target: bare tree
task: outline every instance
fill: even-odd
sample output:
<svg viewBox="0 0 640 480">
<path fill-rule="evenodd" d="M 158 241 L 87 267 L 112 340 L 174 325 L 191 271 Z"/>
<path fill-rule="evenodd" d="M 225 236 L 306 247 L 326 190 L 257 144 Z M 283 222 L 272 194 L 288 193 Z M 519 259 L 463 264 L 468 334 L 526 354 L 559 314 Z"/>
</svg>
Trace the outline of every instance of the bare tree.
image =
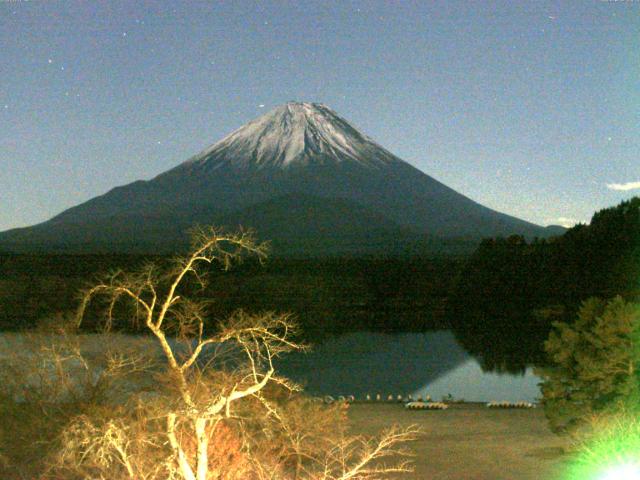
<svg viewBox="0 0 640 480">
<path fill-rule="evenodd" d="M 166 365 L 164 373 L 154 371 L 160 388 L 152 394 L 131 397 L 127 406 L 112 411 L 129 418 L 126 422 L 114 414 L 106 420 L 80 416 L 66 429 L 62 448 L 54 463 L 55 467 L 74 472 L 78 478 L 113 478 L 115 471 L 120 478 L 140 479 L 165 478 L 187 480 L 231 479 L 230 473 L 222 470 L 218 461 L 225 446 L 218 441 L 225 431 L 241 444 L 243 462 L 243 478 L 298 478 L 332 480 L 379 478 L 383 475 L 408 471 L 408 463 L 402 462 L 387 466 L 377 463 L 381 458 L 407 453 L 394 447 L 399 443 L 416 437 L 416 429 L 388 431 L 378 442 L 346 437 L 340 431 L 322 453 L 308 447 L 310 434 L 290 419 L 282 403 L 269 397 L 269 391 L 296 392 L 300 387 L 275 373 L 274 360 L 284 353 L 305 348 L 296 338 L 297 328 L 290 315 L 269 313 L 257 315 L 238 311 L 211 333 L 206 332 L 207 301 L 189 299 L 183 291 L 189 282 L 205 287 L 205 270 L 210 264 L 219 263 L 226 269 L 249 253 L 264 260 L 267 249 L 265 244 L 258 243 L 250 232 L 231 234 L 212 228 L 195 231 L 189 256 L 177 259 L 167 272 L 151 264 L 134 273 L 115 272 L 85 292 L 77 315 L 78 326 L 82 322 L 91 303 L 102 299 L 106 308 L 104 327 L 107 332 L 113 328 L 115 313 L 125 303 L 133 308 L 133 318 L 154 336 Z M 264 425 L 253 429 L 244 405 L 263 412 L 288 445 L 275 450 L 274 437 Z M 253 436 L 272 435 L 263 442 L 250 441 Z M 296 459 L 293 469 L 285 465 L 288 456 Z M 229 433 L 230 421 L 236 421 L 236 433 Z M 136 367 L 140 362 L 128 364 L 121 358 L 122 366 Z"/>
<path fill-rule="evenodd" d="M 394 426 L 390 428 L 377 439 L 367 439 L 360 437 L 343 438 L 332 447 L 323 459 L 323 468 L 319 473 L 311 472 L 310 477 L 316 480 L 346 480 L 351 479 L 358 480 L 387 477 L 391 475 L 396 475 L 413 471 L 412 465 L 406 458 L 412 455 L 406 448 L 397 448 L 399 444 L 416 439 L 421 432 L 417 427 L 412 426 L 404 430 Z M 397 463 L 390 464 L 381 463 L 390 457 L 405 458 Z"/>
<path fill-rule="evenodd" d="M 94 414 L 102 406 L 108 409 L 121 398 L 128 385 L 137 388 L 146 377 L 153 362 L 145 354 L 140 341 L 130 338 L 128 342 L 122 342 L 123 337 L 115 335 L 102 336 L 98 339 L 76 334 L 69 323 L 76 320 L 58 316 L 55 322 L 55 329 L 40 325 L 33 331 L 3 334 L 0 345 L 0 414 L 4 435 L 0 435 L 0 478 L 7 479 L 40 478 L 49 453 L 57 448 L 59 433 L 78 417 L 90 411 Z"/>
</svg>

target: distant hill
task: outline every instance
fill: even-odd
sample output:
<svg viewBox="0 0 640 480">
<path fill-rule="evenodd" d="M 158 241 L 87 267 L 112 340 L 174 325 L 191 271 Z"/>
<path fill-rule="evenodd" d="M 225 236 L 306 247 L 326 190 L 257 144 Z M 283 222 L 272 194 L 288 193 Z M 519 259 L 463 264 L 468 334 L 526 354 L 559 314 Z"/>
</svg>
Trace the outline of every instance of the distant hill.
<svg viewBox="0 0 640 480">
<path fill-rule="evenodd" d="M 8 251 L 58 251 L 149 252 L 170 251 L 185 246 L 187 229 L 195 224 L 223 224 L 233 229 L 239 225 L 255 228 L 261 236 L 272 240 L 275 254 L 400 253 L 469 249 L 483 237 L 518 234 L 531 238 L 558 235 L 561 227 L 545 228 L 487 208 L 458 193 L 400 159 L 357 130 L 328 107 L 318 104 L 292 102 L 277 108 L 242 127 L 194 157 L 149 181 L 139 181 L 117 188 L 63 212 L 46 222 L 27 228 L 15 229 L 0 233 L 0 249 Z"/>
<path fill-rule="evenodd" d="M 568 229 L 566 227 L 559 225 L 550 225 L 545 227 L 546 235 L 545 235 L 540 238 L 546 238 L 551 237 L 560 236 L 567 232 Z"/>
</svg>

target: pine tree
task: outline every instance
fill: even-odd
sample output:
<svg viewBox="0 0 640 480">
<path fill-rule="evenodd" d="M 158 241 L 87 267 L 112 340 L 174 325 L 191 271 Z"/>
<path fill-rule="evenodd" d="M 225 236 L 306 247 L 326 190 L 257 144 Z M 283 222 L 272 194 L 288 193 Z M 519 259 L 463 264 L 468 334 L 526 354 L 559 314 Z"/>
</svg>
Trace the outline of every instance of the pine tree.
<svg viewBox="0 0 640 480">
<path fill-rule="evenodd" d="M 593 298 L 583 302 L 576 321 L 572 324 L 554 322 L 554 328 L 544 345 L 550 365 L 536 371 L 543 379 L 541 386 L 545 413 L 553 430 L 557 432 L 570 432 L 592 415 L 624 407 L 629 408 L 640 403 L 640 391 L 638 380 L 638 369 L 640 365 L 640 306 L 627 302 L 618 296 L 609 301 Z"/>
</svg>

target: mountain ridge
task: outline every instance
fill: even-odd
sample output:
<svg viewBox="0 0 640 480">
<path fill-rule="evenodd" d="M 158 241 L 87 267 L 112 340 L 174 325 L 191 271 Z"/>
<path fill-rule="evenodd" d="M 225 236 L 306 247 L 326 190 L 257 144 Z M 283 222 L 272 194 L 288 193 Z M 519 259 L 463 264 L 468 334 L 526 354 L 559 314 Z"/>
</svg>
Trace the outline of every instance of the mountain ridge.
<svg viewBox="0 0 640 480">
<path fill-rule="evenodd" d="M 334 223 L 336 239 L 350 237 L 353 244 L 362 243 L 362 250 L 370 251 L 374 240 L 364 229 L 359 229 L 359 236 L 347 235 L 349 227 L 340 217 L 359 210 L 369 220 L 371 232 L 395 228 L 411 235 L 398 234 L 398 243 L 413 243 L 407 238 L 478 238 L 519 234 L 529 237 L 550 235 L 551 231 L 537 225 L 490 209 L 457 192 L 397 157 L 363 134 L 328 107 L 321 104 L 294 102 L 279 107 L 239 128 L 194 156 L 149 180 L 141 180 L 118 187 L 71 208 L 38 225 L 0 233 L 0 246 L 25 249 L 29 246 L 66 243 L 71 250 L 75 245 L 90 249 L 92 244 L 105 246 L 133 244 L 148 245 L 185 245 L 184 230 L 195 223 L 232 222 L 233 215 L 249 218 L 273 236 L 276 244 L 287 238 L 284 233 L 268 227 L 272 224 L 288 225 L 286 231 L 295 231 L 303 244 L 318 244 L 309 238 L 318 231 L 313 219 L 297 208 L 295 202 L 269 204 L 275 199 L 297 194 L 313 204 L 319 221 Z M 325 198 L 324 205 L 309 198 Z M 261 216 L 251 215 L 250 209 L 262 212 Z M 282 221 L 288 210 L 288 222 Z"/>
</svg>

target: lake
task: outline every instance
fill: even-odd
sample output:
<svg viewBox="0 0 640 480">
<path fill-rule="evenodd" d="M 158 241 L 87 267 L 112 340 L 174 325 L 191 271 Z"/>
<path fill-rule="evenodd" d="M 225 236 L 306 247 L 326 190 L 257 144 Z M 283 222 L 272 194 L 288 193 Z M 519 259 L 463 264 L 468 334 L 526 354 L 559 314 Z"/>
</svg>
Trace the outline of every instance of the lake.
<svg viewBox="0 0 640 480">
<path fill-rule="evenodd" d="M 353 395 L 362 400 L 368 394 L 374 399 L 378 393 L 385 399 L 390 395 L 411 395 L 415 398 L 428 395 L 434 400 L 441 400 L 443 396 L 451 394 L 454 399 L 483 402 L 490 401 L 535 401 L 541 396 L 538 384 L 541 380 L 528 369 L 521 375 L 483 372 L 478 362 L 460 346 L 452 332 L 443 330 L 424 333 L 399 333 L 391 334 L 368 332 L 348 333 L 329 338 L 306 353 L 297 352 L 287 355 L 276 363 L 277 372 L 303 385 L 308 393 L 315 395 L 347 396 Z M 101 335 L 80 335 L 79 340 L 83 347 L 83 352 L 90 355 L 103 350 L 110 341 L 121 348 L 136 348 L 150 351 L 154 349 L 160 354 L 156 342 L 150 337 L 111 334 L 109 342 Z M 10 352 L 26 352 L 35 347 L 25 345 L 26 338 L 18 333 L 0 333 L 0 358 Z"/>
<path fill-rule="evenodd" d="M 368 393 L 373 399 L 379 393 L 385 400 L 388 395 L 410 395 L 414 397 L 430 395 L 433 400 L 441 400 L 443 396 L 451 394 L 454 399 L 483 402 L 490 401 L 536 401 L 541 395 L 538 384 L 541 380 L 528 368 L 523 375 L 483 372 L 478 362 L 462 349 L 451 331 L 434 331 L 436 332 L 392 334 L 365 332 L 350 333 L 331 338 L 316 346 L 309 353 L 294 353 L 281 360 L 277 366 L 280 373 L 304 385 L 308 392 L 315 395 L 353 395 L 362 400 Z"/>
</svg>

